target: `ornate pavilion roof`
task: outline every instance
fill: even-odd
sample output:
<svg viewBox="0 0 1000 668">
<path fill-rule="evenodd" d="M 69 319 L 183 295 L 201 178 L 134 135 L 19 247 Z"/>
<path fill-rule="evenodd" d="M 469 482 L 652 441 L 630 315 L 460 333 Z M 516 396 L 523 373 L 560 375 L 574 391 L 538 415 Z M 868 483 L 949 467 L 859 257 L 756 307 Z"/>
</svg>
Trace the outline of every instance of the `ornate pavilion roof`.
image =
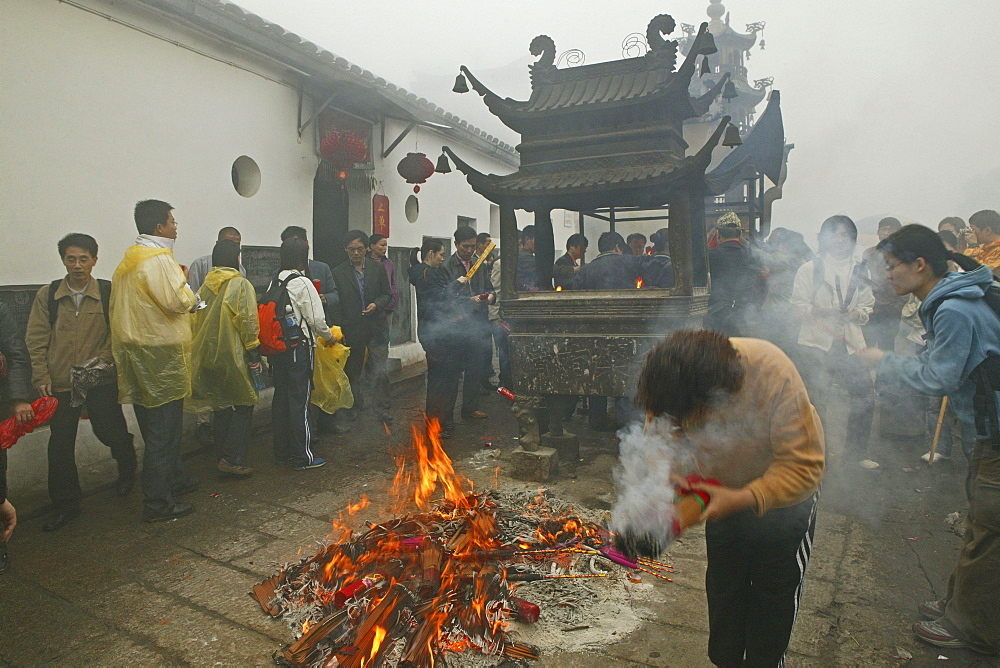
<svg viewBox="0 0 1000 668">
<path fill-rule="evenodd" d="M 527 101 L 498 96 L 462 65 L 461 70 L 477 93 L 482 96 L 490 111 L 509 127 L 522 134 L 544 133 L 543 128 L 552 128 L 551 117 L 573 114 L 605 114 L 622 108 L 669 106 L 671 119 L 676 122 L 700 115 L 687 92 L 698 56 L 717 52 L 714 40 L 707 23 L 703 24 L 680 68 L 676 69 L 678 41 L 665 39 L 662 35 L 671 33 L 676 25 L 668 14 L 654 17 L 647 28 L 647 40 L 651 48 L 644 56 L 575 67 L 559 68 L 555 65 L 555 43 L 546 35 L 535 37 L 528 50 L 540 59 L 530 66 L 532 91 Z"/>
<path fill-rule="evenodd" d="M 515 207 L 531 211 L 540 208 L 562 208 L 572 210 L 591 210 L 605 207 L 644 204 L 652 206 L 666 203 L 670 189 L 692 179 L 703 179 L 705 170 L 729 120 L 726 116 L 706 145 L 695 155 L 680 159 L 659 152 L 579 159 L 570 164 L 554 163 L 522 166 L 517 172 L 507 175 L 484 174 L 469 165 L 447 147 L 443 147 L 474 190 L 493 202 L 512 201 Z"/>
</svg>

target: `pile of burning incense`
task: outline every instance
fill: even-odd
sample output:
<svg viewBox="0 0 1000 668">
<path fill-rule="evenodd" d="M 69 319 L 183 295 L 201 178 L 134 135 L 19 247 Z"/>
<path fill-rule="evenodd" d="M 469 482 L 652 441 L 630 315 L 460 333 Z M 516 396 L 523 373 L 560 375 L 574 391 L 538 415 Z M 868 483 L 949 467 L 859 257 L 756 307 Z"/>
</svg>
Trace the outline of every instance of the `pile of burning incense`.
<svg viewBox="0 0 1000 668">
<path fill-rule="evenodd" d="M 445 652 L 476 650 L 484 654 L 515 659 L 537 659 L 539 649 L 516 642 L 508 631 L 509 619 L 532 623 L 543 613 L 537 605 L 517 595 L 518 583 L 603 578 L 614 565 L 666 579 L 672 570 L 667 564 L 645 559 L 633 563 L 610 547 L 605 529 L 574 515 L 552 518 L 542 496 L 527 508 L 504 504 L 504 495 L 494 491 L 468 495 L 457 504 L 446 500 L 423 513 L 406 515 L 372 525 L 361 536 L 347 536 L 294 565 L 284 567 L 275 575 L 254 588 L 253 596 L 267 613 L 289 619 L 300 635 L 279 657 L 294 666 L 433 666 Z"/>
<path fill-rule="evenodd" d="M 412 503 L 418 510 L 378 524 L 369 523 L 359 536 L 347 530 L 312 556 L 281 568 L 277 574 L 255 586 L 251 594 L 267 614 L 285 619 L 294 630 L 297 639 L 275 658 L 286 665 L 319 667 L 396 665 L 418 668 L 440 665 L 446 653 L 477 651 L 486 656 L 517 661 L 538 658 L 540 649 L 515 641 L 508 622 L 534 623 L 545 611 L 517 591 L 528 582 L 535 592 L 560 583 L 599 581 L 618 567 L 668 580 L 672 567 L 651 559 L 630 560 L 612 547 L 612 537 L 604 528 L 543 493 L 535 497 L 494 491 L 473 493 L 471 483 L 457 473 L 441 447 L 436 423 L 414 431 L 413 456 L 400 458 L 394 486 L 398 511 Z M 432 505 L 429 499 L 440 490 L 446 498 Z M 365 504 L 349 508 L 352 513 Z"/>
</svg>

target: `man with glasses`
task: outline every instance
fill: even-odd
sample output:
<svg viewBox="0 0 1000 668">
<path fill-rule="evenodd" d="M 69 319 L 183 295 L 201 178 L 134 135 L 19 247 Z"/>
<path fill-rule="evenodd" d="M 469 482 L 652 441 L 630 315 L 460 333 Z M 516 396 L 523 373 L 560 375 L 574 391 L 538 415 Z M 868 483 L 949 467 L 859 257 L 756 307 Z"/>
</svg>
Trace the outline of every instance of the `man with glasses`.
<svg viewBox="0 0 1000 668">
<path fill-rule="evenodd" d="M 461 349 L 455 352 L 463 366 L 463 381 L 461 414 L 464 419 L 487 419 L 487 414 L 479 409 L 480 387 L 485 379 L 485 367 L 491 355 L 491 332 L 489 322 L 489 305 L 495 303 L 496 297 L 489 272 L 485 267 L 480 267 L 476 274 L 460 288 L 458 295 L 460 299 L 456 319 L 452 325 L 461 342 Z M 452 280 L 465 276 L 477 262 L 477 234 L 472 228 L 463 226 L 458 228 L 454 234 L 456 252 L 442 266 Z M 446 402 L 444 412 L 446 429 L 453 418 L 457 397 L 453 395 Z"/>
<path fill-rule="evenodd" d="M 344 369 L 355 395 L 356 407 L 362 400 L 360 382 L 367 354 L 368 346 L 374 333 L 381 327 L 385 327 L 386 310 L 391 298 L 388 276 L 381 264 L 366 256 L 368 235 L 360 230 L 351 230 L 345 236 L 345 250 L 349 259 L 331 270 L 339 299 L 335 312 L 336 323 L 341 326 L 345 345 L 352 349 Z M 340 433 L 346 432 L 346 425 L 341 421 L 338 426 Z M 341 410 L 338 415 L 348 413 Z"/>
</svg>

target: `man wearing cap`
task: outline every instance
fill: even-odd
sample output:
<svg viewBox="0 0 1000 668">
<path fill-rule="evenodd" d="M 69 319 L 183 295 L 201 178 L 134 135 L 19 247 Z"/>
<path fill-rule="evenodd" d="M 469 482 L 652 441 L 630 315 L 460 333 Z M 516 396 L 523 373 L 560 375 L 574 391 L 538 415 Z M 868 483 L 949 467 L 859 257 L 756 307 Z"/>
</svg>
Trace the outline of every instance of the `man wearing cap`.
<svg viewBox="0 0 1000 668">
<path fill-rule="evenodd" d="M 730 212 L 720 218 L 718 228 L 719 245 L 708 250 L 711 279 L 711 292 L 709 297 L 708 312 L 704 319 L 704 327 L 731 336 L 739 336 L 745 328 L 749 310 L 762 302 L 761 285 L 762 271 L 760 265 L 753 259 L 749 250 L 741 242 L 742 227 L 737 215 Z"/>
</svg>

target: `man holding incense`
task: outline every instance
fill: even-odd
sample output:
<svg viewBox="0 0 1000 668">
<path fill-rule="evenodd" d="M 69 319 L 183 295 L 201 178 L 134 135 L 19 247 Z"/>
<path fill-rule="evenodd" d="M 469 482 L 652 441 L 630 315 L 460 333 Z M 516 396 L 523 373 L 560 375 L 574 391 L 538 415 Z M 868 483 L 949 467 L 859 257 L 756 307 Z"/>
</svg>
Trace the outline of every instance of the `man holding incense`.
<svg viewBox="0 0 1000 668">
<path fill-rule="evenodd" d="M 681 490 L 703 491 L 711 497 L 700 519 L 705 522 L 708 563 L 706 582 L 710 624 L 709 657 L 717 666 L 779 666 L 783 662 L 799 603 L 814 532 L 818 491 L 824 468 L 824 438 L 821 424 L 795 366 L 779 348 L 764 340 L 727 337 L 720 333 L 702 330 L 676 332 L 650 350 L 640 376 L 636 403 L 651 418 L 666 418 L 674 429 L 676 462 L 671 469 Z M 722 484 L 688 483 L 677 477 L 693 473 Z"/>
<path fill-rule="evenodd" d="M 463 419 L 487 419 L 487 414 L 479 409 L 480 386 L 484 381 L 486 363 L 492 352 L 492 336 L 489 320 L 488 306 L 495 302 L 496 297 L 489 271 L 475 254 L 477 243 L 477 232 L 469 226 L 459 226 L 454 234 L 456 252 L 442 265 L 450 280 L 455 280 L 462 276 L 469 276 L 469 282 L 464 283 L 458 291 L 459 304 L 456 310 L 457 315 L 452 327 L 459 342 L 454 354 L 461 361 L 464 377 L 461 413 Z M 450 421 L 453 417 L 457 396 L 455 392 L 446 402 L 444 409 L 445 418 Z"/>
</svg>

